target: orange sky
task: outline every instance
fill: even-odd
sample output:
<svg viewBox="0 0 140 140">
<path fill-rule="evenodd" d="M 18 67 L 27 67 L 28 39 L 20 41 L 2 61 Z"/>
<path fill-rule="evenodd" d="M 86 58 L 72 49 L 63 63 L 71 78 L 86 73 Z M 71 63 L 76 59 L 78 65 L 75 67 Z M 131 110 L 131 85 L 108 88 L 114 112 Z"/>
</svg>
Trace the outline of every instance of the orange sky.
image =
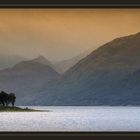
<svg viewBox="0 0 140 140">
<path fill-rule="evenodd" d="M 140 31 L 140 9 L 41 9 L 0 9 L 0 51 L 3 52 L 7 51 L 10 53 L 14 53 L 26 57 L 35 57 L 39 55 L 43 55 L 47 58 L 53 61 L 68 59 L 73 57 L 91 48 L 95 49 L 101 45 L 117 37 L 136 33 Z"/>
</svg>

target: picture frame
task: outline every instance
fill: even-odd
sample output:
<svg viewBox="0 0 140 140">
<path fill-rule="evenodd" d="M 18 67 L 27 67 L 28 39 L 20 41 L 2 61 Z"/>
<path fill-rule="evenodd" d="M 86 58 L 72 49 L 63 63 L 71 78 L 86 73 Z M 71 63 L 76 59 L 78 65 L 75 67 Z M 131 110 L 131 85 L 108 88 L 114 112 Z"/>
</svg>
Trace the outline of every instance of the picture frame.
<svg viewBox="0 0 140 140">
<path fill-rule="evenodd" d="M 128 0 L 124 1 L 118 0 L 110 1 L 112 0 L 93 0 L 95 1 L 89 0 L 83 0 L 79 2 L 78 0 L 66 0 L 68 1 L 60 0 L 46 0 L 48 1 L 42 0 L 19 0 L 21 1 L 15 0 L 4 0 L 0 1 L 0 8 L 140 8 L 140 1 L 138 0 Z M 134 139 L 135 138 L 140 137 L 140 132 L 83 132 L 85 133 L 81 132 L 0 132 L 0 138 L 9 139 L 13 138 L 14 139 L 24 138 L 35 139 L 59 139 L 57 138 L 64 139 L 68 139 L 66 138 L 73 139 L 103 139 L 105 138 L 110 139 L 114 139 L 115 137 L 120 138 L 130 138 Z"/>
</svg>

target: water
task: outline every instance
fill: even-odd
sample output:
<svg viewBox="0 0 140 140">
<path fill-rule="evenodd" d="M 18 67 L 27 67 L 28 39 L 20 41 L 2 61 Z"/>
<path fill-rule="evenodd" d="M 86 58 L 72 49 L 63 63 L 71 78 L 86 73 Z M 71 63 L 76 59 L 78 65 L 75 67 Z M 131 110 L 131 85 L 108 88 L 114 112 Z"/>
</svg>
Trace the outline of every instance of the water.
<svg viewBox="0 0 140 140">
<path fill-rule="evenodd" d="M 49 110 L 49 112 L 17 112 L 0 112 L 0 131 L 69 131 L 81 131 L 79 132 L 88 131 L 94 132 L 97 131 L 140 131 L 140 107 L 41 107 L 37 106 L 39 107 L 28 107 L 30 108 L 46 110 Z"/>
</svg>

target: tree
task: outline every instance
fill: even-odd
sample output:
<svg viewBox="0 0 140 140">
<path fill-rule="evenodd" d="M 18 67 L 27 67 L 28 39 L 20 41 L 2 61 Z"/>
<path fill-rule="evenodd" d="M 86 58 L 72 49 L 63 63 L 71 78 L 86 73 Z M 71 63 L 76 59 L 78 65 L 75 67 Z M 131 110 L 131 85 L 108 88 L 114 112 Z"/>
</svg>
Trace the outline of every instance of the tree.
<svg viewBox="0 0 140 140">
<path fill-rule="evenodd" d="M 8 94 L 3 91 L 1 91 L 0 96 L 0 103 L 4 106 L 7 104 Z"/>
<path fill-rule="evenodd" d="M 9 105 L 11 103 L 13 107 L 15 105 L 16 97 L 14 93 L 10 93 L 9 95 L 8 93 L 7 105 Z"/>
<path fill-rule="evenodd" d="M 5 105 L 7 106 L 11 103 L 13 107 L 15 105 L 16 97 L 14 93 L 7 94 L 6 92 L 2 91 L 0 93 L 0 105 L 1 103 L 4 107 Z"/>
</svg>

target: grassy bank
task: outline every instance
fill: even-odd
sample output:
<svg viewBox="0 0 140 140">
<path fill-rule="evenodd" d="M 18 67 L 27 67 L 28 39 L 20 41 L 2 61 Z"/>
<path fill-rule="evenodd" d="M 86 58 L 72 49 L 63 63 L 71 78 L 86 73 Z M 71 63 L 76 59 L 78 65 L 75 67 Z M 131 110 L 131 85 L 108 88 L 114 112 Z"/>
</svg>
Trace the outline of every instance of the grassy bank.
<svg viewBox="0 0 140 140">
<path fill-rule="evenodd" d="M 0 112 L 34 112 L 39 111 L 41 110 L 36 110 L 27 108 L 13 107 L 7 106 L 9 107 L 5 106 L 0 106 Z"/>
</svg>

